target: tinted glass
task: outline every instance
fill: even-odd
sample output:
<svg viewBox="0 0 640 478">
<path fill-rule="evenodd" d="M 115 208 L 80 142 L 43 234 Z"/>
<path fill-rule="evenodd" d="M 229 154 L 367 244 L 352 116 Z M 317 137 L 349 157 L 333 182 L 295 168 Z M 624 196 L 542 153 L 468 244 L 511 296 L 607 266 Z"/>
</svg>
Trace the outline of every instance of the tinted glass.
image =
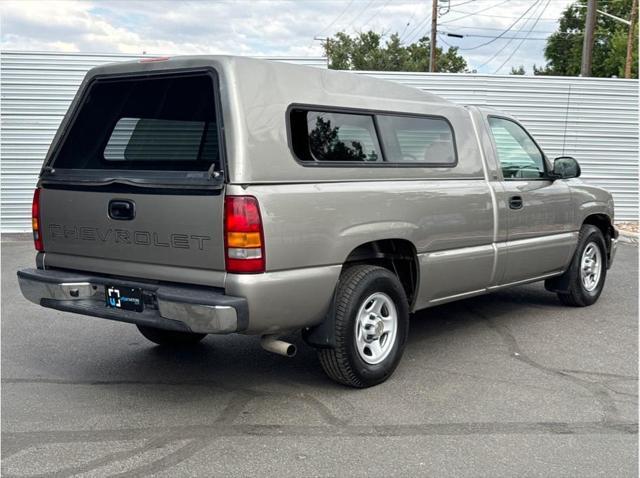
<svg viewBox="0 0 640 478">
<path fill-rule="evenodd" d="M 294 110 L 291 117 L 291 121 L 294 149 L 299 159 L 304 161 L 335 162 L 372 162 L 383 161 L 379 146 L 372 117 L 368 115 L 349 114 Z"/>
<path fill-rule="evenodd" d="M 378 123 L 384 146 L 387 161 L 401 163 L 424 163 L 438 165 L 452 165 L 456 163 L 456 154 L 452 129 L 450 125 L 446 120 L 439 118 L 407 117 L 401 116 L 378 116 Z"/>
<path fill-rule="evenodd" d="M 220 158 L 218 148 L 218 131 L 215 112 L 213 79 L 207 74 L 184 75 L 110 80 L 101 80 L 93 83 L 85 95 L 77 116 L 54 162 L 54 167 L 73 169 L 98 169 L 205 171 L 213 164 L 220 170 Z"/>
<path fill-rule="evenodd" d="M 530 178 L 534 179 L 544 177 L 545 173 L 544 160 L 542 153 L 524 129 L 516 123 L 512 121 L 500 118 L 490 117 L 489 122 L 496 146 L 497 152 L 504 178 L 509 179 Z"/>
<path fill-rule="evenodd" d="M 165 120 L 132 118 L 123 118 L 118 121 L 104 150 L 104 158 L 108 161 L 198 161 L 202 145 L 207 145 L 207 156 L 217 155 L 217 132 L 215 128 L 215 123 L 208 125 L 209 130 L 205 130 L 206 122 Z"/>
</svg>

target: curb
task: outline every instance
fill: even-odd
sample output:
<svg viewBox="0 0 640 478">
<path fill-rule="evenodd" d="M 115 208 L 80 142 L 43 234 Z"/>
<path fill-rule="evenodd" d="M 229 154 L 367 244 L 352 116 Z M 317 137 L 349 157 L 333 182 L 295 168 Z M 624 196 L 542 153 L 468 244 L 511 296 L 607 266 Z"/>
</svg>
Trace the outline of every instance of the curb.
<svg viewBox="0 0 640 478">
<path fill-rule="evenodd" d="M 33 236 L 32 233 L 2 233 L 0 237 L 1 242 L 19 242 L 33 240 Z"/>
<path fill-rule="evenodd" d="M 5 232 L 4 234 L 0 234 L 0 240 L 3 242 L 19 242 L 33 240 L 33 235 L 29 232 Z"/>
<path fill-rule="evenodd" d="M 619 231 L 619 243 L 638 245 L 640 241 L 640 234 L 628 232 L 620 230 Z"/>
</svg>

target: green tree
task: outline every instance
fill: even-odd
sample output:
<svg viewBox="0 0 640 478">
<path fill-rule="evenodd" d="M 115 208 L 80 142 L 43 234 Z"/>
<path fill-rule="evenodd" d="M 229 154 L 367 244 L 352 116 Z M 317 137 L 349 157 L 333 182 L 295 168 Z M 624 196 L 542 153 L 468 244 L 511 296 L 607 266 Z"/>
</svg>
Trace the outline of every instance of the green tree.
<svg viewBox="0 0 640 478">
<path fill-rule="evenodd" d="M 325 120 L 318 116 L 316 120 L 316 126 L 310 133 L 309 139 L 310 143 L 310 149 L 318 159 L 325 161 L 361 161 L 370 160 L 375 161 L 377 157 L 374 150 L 367 156 L 364 151 L 362 143 L 358 141 L 351 141 L 351 145 L 348 145 L 339 139 L 339 127 L 332 127 L 330 120 Z"/>
<path fill-rule="evenodd" d="M 344 70 L 399 71 L 429 71 L 430 45 L 429 39 L 424 37 L 409 45 L 403 45 L 397 33 L 391 35 L 385 42 L 383 35 L 372 31 L 368 31 L 351 36 L 343 32 L 338 33 L 324 43 L 324 51 L 329 63 L 329 68 Z M 467 61 L 458 54 L 458 47 L 449 47 L 445 52 L 442 48 L 436 47 L 436 61 L 437 71 L 458 73 L 467 71 Z"/>
<path fill-rule="evenodd" d="M 512 67 L 510 73 L 512 75 L 525 75 L 526 73 L 525 69 L 523 65 L 518 66 L 520 67 Z"/>
<path fill-rule="evenodd" d="M 560 20 L 558 31 L 548 37 L 545 49 L 546 66 L 539 68 L 534 66 L 534 74 L 541 75 L 576 76 L 580 74 L 586 10 L 576 2 L 565 9 Z M 598 77 L 624 76 L 628 30 L 628 26 L 604 15 L 598 13 L 593 54 L 592 75 Z M 602 3 L 599 8 L 620 18 L 629 19 L 633 0 L 609 0 L 606 4 Z M 632 71 L 632 76 L 638 79 L 638 30 L 636 24 Z"/>
</svg>

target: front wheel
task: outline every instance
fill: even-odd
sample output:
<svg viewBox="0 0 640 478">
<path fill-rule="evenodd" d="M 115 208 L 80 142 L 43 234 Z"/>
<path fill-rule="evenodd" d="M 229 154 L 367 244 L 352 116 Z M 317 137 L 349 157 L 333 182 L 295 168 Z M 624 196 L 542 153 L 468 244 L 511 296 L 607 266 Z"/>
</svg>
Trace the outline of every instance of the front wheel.
<svg viewBox="0 0 640 478">
<path fill-rule="evenodd" d="M 607 252 L 604 237 L 600 229 L 592 225 L 584 225 L 580 232 L 578 244 L 569 268 L 565 273 L 568 283 L 568 290 L 558 292 L 558 297 L 563 304 L 578 307 L 593 305 L 598 299 L 604 286 L 607 270 Z"/>
<path fill-rule="evenodd" d="M 385 268 L 367 265 L 358 265 L 349 268 L 342 275 L 338 283 L 334 305 L 335 348 L 319 350 L 320 363 L 328 376 L 339 383 L 358 388 L 364 388 L 378 384 L 390 377 L 401 359 L 407 339 L 409 323 L 408 303 L 404 289 L 397 277 Z"/>
<path fill-rule="evenodd" d="M 150 341 L 159 345 L 168 346 L 184 346 L 194 344 L 199 342 L 207 335 L 202 333 L 184 332 L 162 329 L 141 325 L 136 325 L 141 334 Z"/>
</svg>

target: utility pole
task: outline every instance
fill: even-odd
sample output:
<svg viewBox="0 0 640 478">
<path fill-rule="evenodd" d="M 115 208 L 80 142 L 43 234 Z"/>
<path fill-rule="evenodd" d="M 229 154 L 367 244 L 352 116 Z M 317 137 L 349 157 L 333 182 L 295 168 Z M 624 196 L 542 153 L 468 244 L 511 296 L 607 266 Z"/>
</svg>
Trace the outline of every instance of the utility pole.
<svg viewBox="0 0 640 478">
<path fill-rule="evenodd" d="M 327 68 L 329 64 L 328 48 L 329 40 L 329 38 L 328 37 L 324 37 L 314 36 L 314 41 L 319 41 L 324 42 L 324 52 L 327 63 Z"/>
<path fill-rule="evenodd" d="M 430 53 L 429 72 L 436 72 L 436 39 L 437 29 L 438 7 L 438 0 L 432 0 L 432 14 L 431 25 L 430 48 Z"/>
<path fill-rule="evenodd" d="M 594 41 L 594 34 L 596 23 L 597 0 L 587 0 L 587 9 L 583 44 L 581 68 L 581 76 L 586 77 L 591 76 L 592 70 L 592 60 Z"/>
<path fill-rule="evenodd" d="M 635 34 L 635 27 L 637 19 L 638 13 L 638 0 L 634 0 L 632 6 L 629 29 L 628 35 L 627 50 L 625 68 L 625 78 L 631 78 L 631 70 L 633 54 L 633 50 Z"/>
</svg>

